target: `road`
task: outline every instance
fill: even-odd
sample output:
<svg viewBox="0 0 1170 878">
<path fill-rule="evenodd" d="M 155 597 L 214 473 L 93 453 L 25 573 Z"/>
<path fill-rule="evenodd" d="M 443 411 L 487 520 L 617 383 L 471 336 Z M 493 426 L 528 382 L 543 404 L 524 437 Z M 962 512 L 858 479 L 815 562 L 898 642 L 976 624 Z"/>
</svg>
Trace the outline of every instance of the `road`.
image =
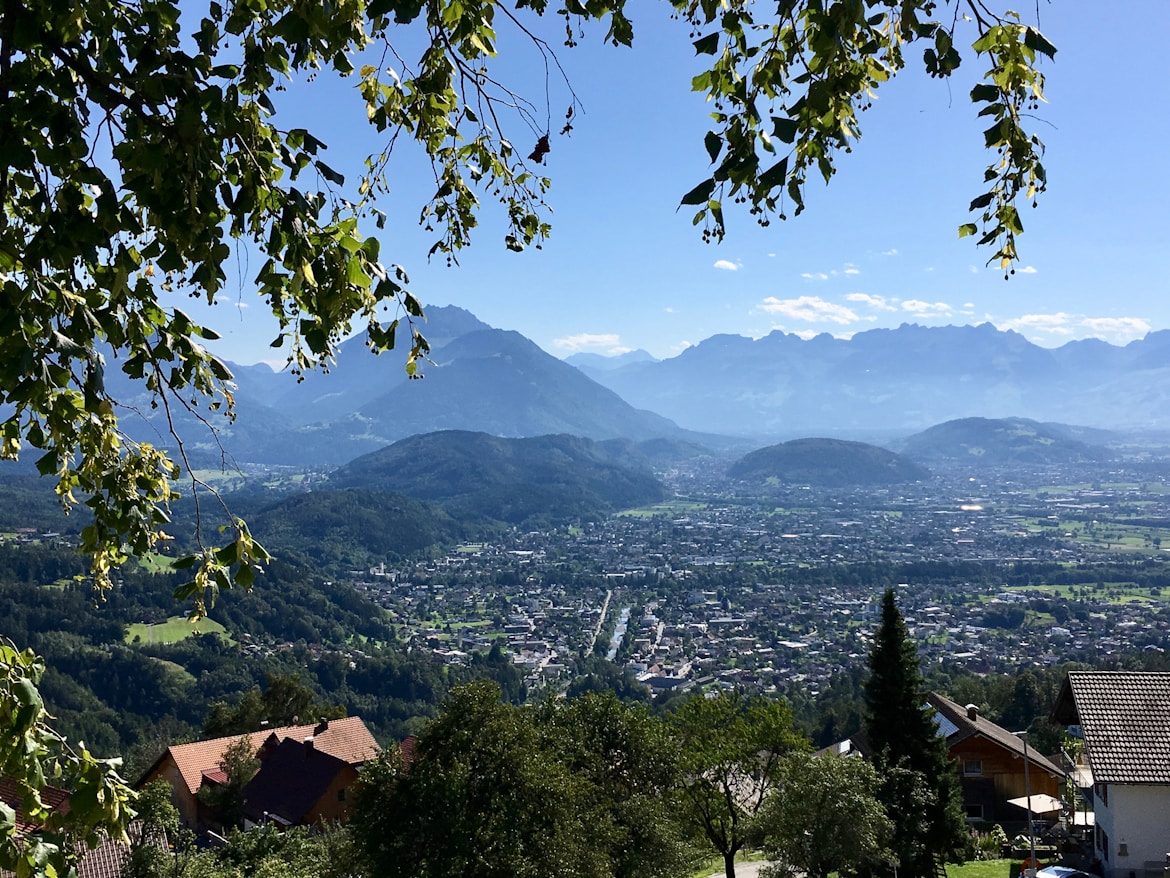
<svg viewBox="0 0 1170 878">
<path fill-rule="evenodd" d="M 736 863 L 735 868 L 735 874 L 736 878 L 758 878 L 762 869 L 768 865 L 767 860 L 757 860 L 748 862 Z M 725 874 L 723 870 L 719 870 L 712 872 L 708 878 L 724 878 Z"/>
</svg>

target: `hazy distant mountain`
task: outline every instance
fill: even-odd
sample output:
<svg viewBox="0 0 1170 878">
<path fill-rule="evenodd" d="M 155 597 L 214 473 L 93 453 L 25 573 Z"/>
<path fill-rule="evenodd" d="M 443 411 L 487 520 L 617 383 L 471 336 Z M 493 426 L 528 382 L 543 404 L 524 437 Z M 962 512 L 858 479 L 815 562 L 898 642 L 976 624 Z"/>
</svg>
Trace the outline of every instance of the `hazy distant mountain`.
<svg viewBox="0 0 1170 878">
<path fill-rule="evenodd" d="M 925 463 L 950 462 L 985 466 L 1013 464 L 1063 464 L 1102 461 L 1110 455 L 1107 450 L 1072 437 L 1067 430 L 1058 425 L 1044 424 L 1021 418 L 992 419 L 982 418 L 965 418 L 940 424 L 907 438 L 901 445 L 902 453 L 911 459 Z"/>
<path fill-rule="evenodd" d="M 564 362 L 573 365 L 592 377 L 594 372 L 604 372 L 609 371 L 633 364 L 648 362 L 658 362 L 658 360 L 642 348 L 619 355 L 609 356 L 587 352 L 580 352 L 565 358 Z"/>
<path fill-rule="evenodd" d="M 450 429 L 481 431 L 507 436 L 531 436 L 564 433 L 596 439 L 619 438 L 645 439 L 662 436 L 682 437 L 685 432 L 659 415 L 634 409 L 614 392 L 598 384 L 567 363 L 554 358 L 519 333 L 493 328 L 463 334 L 432 354 L 424 380 L 401 382 L 362 406 L 358 413 L 370 423 L 371 431 L 392 440 L 416 433 Z"/>
<path fill-rule="evenodd" d="M 666 496 L 662 484 L 648 471 L 627 465 L 623 451 L 579 437 L 560 435 L 509 439 L 465 431 L 445 431 L 408 438 L 371 454 L 356 459 L 334 473 L 329 482 L 338 488 L 361 487 L 369 490 L 392 491 L 438 503 L 458 516 L 484 516 L 518 525 L 539 518 L 551 522 L 582 517 L 592 517 L 609 511 L 660 502 Z"/>
<path fill-rule="evenodd" d="M 826 438 L 805 438 L 759 449 L 746 455 L 729 468 L 728 475 L 732 478 L 764 484 L 772 480 L 784 484 L 804 484 L 822 487 L 841 487 L 905 483 L 930 478 L 930 472 L 902 456 L 883 448 L 865 443 Z"/>
<path fill-rule="evenodd" d="M 688 429 L 753 435 L 848 434 L 895 429 L 912 430 L 963 417 L 1022 417 L 1106 427 L 1155 427 L 1170 424 L 1170 331 L 1153 333 L 1122 348 L 1097 341 L 1072 342 L 1055 350 L 1038 347 L 1017 333 L 987 325 L 927 327 L 913 325 L 867 331 L 843 341 L 824 334 L 808 340 L 778 331 L 758 340 L 728 335 L 714 336 L 668 360 L 631 364 L 593 376 L 637 407 L 656 411 Z"/>
<path fill-rule="evenodd" d="M 421 381 L 407 380 L 401 350 L 374 357 L 358 337 L 343 344 L 336 365 L 327 373 L 309 373 L 302 382 L 264 366 L 234 366 L 238 417 L 232 425 L 213 413 L 203 413 L 220 430 L 217 435 L 175 405 L 169 413 L 184 436 L 193 464 L 216 465 L 222 459 L 300 466 L 337 465 L 416 433 L 460 429 L 514 437 L 566 433 L 595 439 L 668 440 L 715 445 L 715 435 L 769 437 L 824 435 L 871 439 L 908 433 L 958 418 L 1023 418 L 1114 429 L 1156 431 L 1170 428 L 1170 331 L 1157 332 L 1123 347 L 1086 339 L 1048 350 L 990 325 L 935 327 L 909 325 L 860 333 L 845 341 L 824 334 L 808 340 L 778 332 L 757 340 L 731 335 L 716 335 L 666 361 L 636 351 L 596 369 L 597 358 L 587 354 L 560 361 L 517 333 L 491 328 L 461 308 L 431 308 L 422 327 L 433 347 Z M 164 410 L 151 408 L 149 397 L 110 362 L 106 378 L 118 401 L 128 404 L 123 425 L 134 436 L 172 448 Z"/>
<path fill-rule="evenodd" d="M 300 380 L 262 364 L 247 366 L 229 364 L 236 378 L 236 420 L 230 424 L 215 412 L 202 413 L 215 432 L 178 406 L 171 412 L 194 466 L 217 466 L 221 461 L 299 466 L 337 465 L 414 434 L 453 429 L 478 430 L 506 436 L 536 436 L 562 432 L 597 439 L 626 438 L 639 441 L 660 437 L 692 441 L 699 438 L 658 415 L 636 409 L 574 367 L 550 355 L 518 333 L 491 328 L 461 308 L 428 308 L 428 320 L 419 324 L 431 345 L 430 362 L 422 364 L 422 380 L 408 380 L 401 349 L 376 356 L 367 351 L 361 336 L 345 342 L 329 372 L 309 372 Z M 163 410 L 151 408 L 148 394 L 116 369 L 107 368 L 114 394 L 131 407 L 123 422 L 132 435 L 165 447 L 174 447 Z M 399 327 L 400 348 L 407 343 L 409 332 Z"/>
</svg>

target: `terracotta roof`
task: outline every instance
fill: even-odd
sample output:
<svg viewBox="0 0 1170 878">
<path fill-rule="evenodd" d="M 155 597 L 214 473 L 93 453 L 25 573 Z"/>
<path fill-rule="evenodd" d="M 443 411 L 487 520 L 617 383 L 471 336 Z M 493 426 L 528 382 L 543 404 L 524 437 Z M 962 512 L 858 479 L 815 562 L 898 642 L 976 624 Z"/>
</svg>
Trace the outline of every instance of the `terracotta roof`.
<svg viewBox="0 0 1170 878">
<path fill-rule="evenodd" d="M 1059 712 L 1063 718 L 1079 722 L 1094 780 L 1099 783 L 1144 784 L 1170 784 L 1170 672 L 1069 671 L 1054 714 Z"/>
<path fill-rule="evenodd" d="M 378 744 L 359 717 L 347 717 L 314 724 L 289 726 L 263 730 L 244 735 L 228 736 L 194 743 L 171 746 L 143 776 L 148 777 L 169 753 L 173 758 L 191 795 L 198 791 L 205 771 L 220 769 L 225 751 L 242 737 L 247 738 L 254 749 L 258 749 L 273 735 L 278 742 L 288 739 L 302 741 L 313 736 L 316 749 L 356 766 L 373 758 L 379 750 Z"/>
<path fill-rule="evenodd" d="M 0 800 L 16 811 L 16 833 L 21 834 L 37 828 L 41 824 L 29 820 L 25 815 L 23 804 L 23 793 L 26 787 L 9 777 L 0 777 Z M 69 804 L 70 792 L 51 786 L 47 786 L 40 791 L 41 802 L 51 811 L 56 811 L 66 816 L 70 810 Z"/>
<path fill-rule="evenodd" d="M 949 747 L 975 736 L 980 736 L 995 743 L 1022 760 L 1024 753 L 1024 745 L 1021 738 L 983 716 L 977 714 L 972 718 L 965 707 L 936 693 L 929 693 L 928 700 L 938 713 L 955 728 L 947 736 L 947 743 Z M 1030 764 L 1056 777 L 1063 777 L 1065 773 L 1062 768 L 1044 756 L 1033 747 L 1029 747 L 1027 753 Z"/>
</svg>

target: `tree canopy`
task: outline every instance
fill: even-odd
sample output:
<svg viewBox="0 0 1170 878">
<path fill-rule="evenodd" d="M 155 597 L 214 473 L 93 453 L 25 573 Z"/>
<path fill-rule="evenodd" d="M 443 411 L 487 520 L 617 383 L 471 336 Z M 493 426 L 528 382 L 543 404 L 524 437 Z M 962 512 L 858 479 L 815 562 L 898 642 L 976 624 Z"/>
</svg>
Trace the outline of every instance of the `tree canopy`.
<svg viewBox="0 0 1170 878">
<path fill-rule="evenodd" d="M 411 336 L 405 367 L 413 376 L 428 347 L 412 323 L 422 309 L 407 287 L 407 275 L 371 234 L 384 220 L 377 203 L 394 178 L 394 151 L 413 141 L 434 170 L 434 195 L 421 209 L 421 222 L 436 235 L 430 253 L 454 259 L 476 225 L 481 199 L 497 199 L 507 220 L 506 247 L 538 246 L 549 232 L 542 165 L 553 134 L 522 90 L 551 95 L 550 83 L 503 84 L 492 75 L 498 31 L 517 30 L 558 70 L 553 47 L 534 25 L 540 15 L 562 15 L 567 48 L 594 32 L 615 45 L 631 45 L 635 32 L 622 0 L 519 0 L 512 6 L 488 0 L 350 0 L 324 5 L 291 1 L 178 4 L 174 0 L 68 3 L 31 0 L 0 11 L 0 123 L 6 133 L 0 170 L 0 431 L 5 458 L 30 448 L 66 506 L 83 501 L 94 517 L 81 538 L 98 587 L 108 587 L 112 567 L 163 539 L 177 478 L 188 478 L 196 495 L 204 486 L 170 453 L 126 437 L 104 375 L 112 367 L 141 382 L 172 428 L 183 413 L 205 419 L 233 408 L 229 370 L 203 344 L 218 334 L 169 304 L 168 293 L 188 294 L 214 303 L 239 272 L 240 247 L 258 256 L 259 269 L 242 283 L 262 298 L 279 326 L 277 340 L 294 372 L 329 365 L 339 342 L 360 326 L 375 352 L 394 347 L 399 329 Z M 969 96 L 987 122 L 987 187 L 970 202 L 976 220 L 959 228 L 993 250 L 991 259 L 1009 271 L 1016 258 L 1020 202 L 1031 202 L 1045 187 L 1041 142 L 1024 128 L 1028 110 L 1044 97 L 1038 59 L 1056 51 L 1035 27 L 974 0 L 800 1 L 775 8 L 746 0 L 672 0 L 664 11 L 688 24 L 696 54 L 708 62 L 691 86 L 710 101 L 712 124 L 704 139 L 712 170 L 680 198 L 709 240 L 724 237 L 726 206 L 740 202 L 762 224 L 803 211 L 809 174 L 832 177 L 839 154 L 852 150 L 874 91 L 903 68 L 910 44 L 920 44 L 929 76 L 952 77 L 965 55 L 982 65 Z M 325 163 L 323 133 L 284 124 L 288 83 L 321 75 L 344 76 L 359 85 L 375 145 L 359 174 L 345 174 Z M 183 561 L 193 578 L 179 593 L 201 605 L 221 588 L 250 583 L 267 555 L 239 519 L 231 519 L 221 546 L 202 543 Z M 536 141 L 530 154 L 507 139 L 513 128 Z M 398 54 L 409 33 L 422 46 L 416 58 Z"/>
</svg>

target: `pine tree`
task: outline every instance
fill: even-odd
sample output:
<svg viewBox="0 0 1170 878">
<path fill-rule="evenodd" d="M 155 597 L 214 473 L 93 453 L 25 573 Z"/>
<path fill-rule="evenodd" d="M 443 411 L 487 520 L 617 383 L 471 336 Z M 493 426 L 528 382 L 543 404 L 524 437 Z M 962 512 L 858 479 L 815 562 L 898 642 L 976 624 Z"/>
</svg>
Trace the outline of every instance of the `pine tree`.
<svg viewBox="0 0 1170 878">
<path fill-rule="evenodd" d="M 939 864 L 960 858 L 966 837 L 958 777 L 928 705 L 916 649 L 898 609 L 892 589 L 886 589 L 882 604 L 882 621 L 870 656 L 869 675 L 865 688 L 866 704 L 865 732 L 883 781 L 879 796 L 895 826 L 892 847 L 897 858 L 898 878 L 931 878 L 938 873 Z"/>
</svg>

